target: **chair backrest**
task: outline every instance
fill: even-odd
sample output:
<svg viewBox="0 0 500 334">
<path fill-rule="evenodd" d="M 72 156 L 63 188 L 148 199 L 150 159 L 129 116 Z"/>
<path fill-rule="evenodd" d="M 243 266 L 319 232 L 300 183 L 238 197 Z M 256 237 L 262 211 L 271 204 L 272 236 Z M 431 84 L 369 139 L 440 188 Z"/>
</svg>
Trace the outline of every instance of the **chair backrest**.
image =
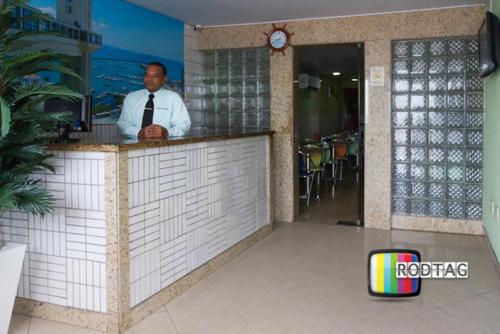
<svg viewBox="0 0 500 334">
<path fill-rule="evenodd" d="M 313 151 L 309 153 L 309 157 L 311 165 L 311 168 L 314 169 L 320 168 L 320 167 L 322 160 L 322 151 Z"/>
<path fill-rule="evenodd" d="M 336 143 L 335 146 L 335 156 L 339 158 L 339 159 L 343 159 L 345 156 L 347 152 L 346 144 L 344 143 Z"/>
<path fill-rule="evenodd" d="M 350 142 L 347 152 L 348 155 L 357 155 L 358 153 L 358 143 L 356 142 L 352 142 L 351 144 Z"/>
</svg>

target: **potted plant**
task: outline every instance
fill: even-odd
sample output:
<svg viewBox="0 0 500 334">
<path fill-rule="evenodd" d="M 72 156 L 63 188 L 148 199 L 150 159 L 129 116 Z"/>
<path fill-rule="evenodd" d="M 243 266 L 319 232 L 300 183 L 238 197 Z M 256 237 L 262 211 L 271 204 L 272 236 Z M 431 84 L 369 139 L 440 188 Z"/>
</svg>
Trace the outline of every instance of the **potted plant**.
<svg viewBox="0 0 500 334">
<path fill-rule="evenodd" d="M 32 76 L 41 71 L 53 71 L 79 77 L 62 62 L 63 57 L 52 50 L 29 51 L 15 48 L 17 43 L 28 35 L 39 35 L 39 32 L 26 32 L 16 28 L 16 19 L 13 15 L 14 6 L 24 4 L 26 0 L 4 1 L 0 9 L 0 214 L 12 209 L 24 211 L 36 215 L 43 215 L 51 212 L 54 202 L 52 195 L 40 184 L 40 180 L 34 177 L 34 173 L 54 170 L 47 161 L 52 155 L 47 152 L 47 133 L 55 129 L 58 122 L 68 121 L 68 113 L 44 113 L 40 107 L 47 99 L 55 97 L 70 99 L 79 99 L 82 95 L 61 85 L 44 83 L 26 79 L 27 76 Z M 7 332 L 24 255 L 25 245 L 15 245 L 0 241 L 0 266 L 2 270 L 0 277 L 0 301 L 0 332 Z"/>
</svg>

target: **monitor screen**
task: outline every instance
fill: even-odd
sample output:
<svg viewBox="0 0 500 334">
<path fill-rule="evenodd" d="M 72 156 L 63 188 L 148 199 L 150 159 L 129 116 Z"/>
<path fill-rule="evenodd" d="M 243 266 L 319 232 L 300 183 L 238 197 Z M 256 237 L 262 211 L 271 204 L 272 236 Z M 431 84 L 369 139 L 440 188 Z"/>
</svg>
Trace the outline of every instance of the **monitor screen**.
<svg viewBox="0 0 500 334">
<path fill-rule="evenodd" d="M 480 67 L 480 71 L 479 76 L 483 78 L 490 74 L 496 69 L 497 65 L 498 59 L 496 59 L 496 38 L 497 34 L 495 30 L 498 29 L 498 23 L 496 16 L 490 12 L 486 12 L 486 17 L 479 31 L 478 35 L 479 45 Z"/>
<path fill-rule="evenodd" d="M 71 131 L 84 132 L 91 132 L 91 96 L 85 96 L 82 100 L 76 101 L 72 101 L 66 100 L 59 98 L 52 98 L 47 100 L 44 105 L 44 112 L 71 112 Z"/>
</svg>

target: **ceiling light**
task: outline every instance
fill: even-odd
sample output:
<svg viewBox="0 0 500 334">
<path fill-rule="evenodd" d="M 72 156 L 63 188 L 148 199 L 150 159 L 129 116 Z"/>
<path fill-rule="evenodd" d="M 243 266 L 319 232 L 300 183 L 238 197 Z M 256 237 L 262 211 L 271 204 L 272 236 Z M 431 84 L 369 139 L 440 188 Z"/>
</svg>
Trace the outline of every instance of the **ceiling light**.
<svg viewBox="0 0 500 334">
<path fill-rule="evenodd" d="M 353 82 L 357 82 L 359 80 L 357 78 L 353 78 L 351 79 Z"/>
<path fill-rule="evenodd" d="M 333 72 L 332 75 L 334 76 L 338 76 L 342 74 L 339 72 Z"/>
</svg>

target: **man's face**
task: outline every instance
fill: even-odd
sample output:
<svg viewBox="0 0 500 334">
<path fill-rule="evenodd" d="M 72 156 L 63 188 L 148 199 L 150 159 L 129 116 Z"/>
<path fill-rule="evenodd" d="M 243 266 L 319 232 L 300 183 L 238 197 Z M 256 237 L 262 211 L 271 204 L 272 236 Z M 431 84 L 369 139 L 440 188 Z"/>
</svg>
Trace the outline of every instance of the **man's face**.
<svg viewBox="0 0 500 334">
<path fill-rule="evenodd" d="M 158 66 L 154 65 L 149 65 L 146 69 L 144 76 L 144 85 L 146 89 L 150 92 L 154 92 L 158 90 L 162 87 L 165 82 L 167 78 L 164 74 L 162 68 Z"/>
</svg>

